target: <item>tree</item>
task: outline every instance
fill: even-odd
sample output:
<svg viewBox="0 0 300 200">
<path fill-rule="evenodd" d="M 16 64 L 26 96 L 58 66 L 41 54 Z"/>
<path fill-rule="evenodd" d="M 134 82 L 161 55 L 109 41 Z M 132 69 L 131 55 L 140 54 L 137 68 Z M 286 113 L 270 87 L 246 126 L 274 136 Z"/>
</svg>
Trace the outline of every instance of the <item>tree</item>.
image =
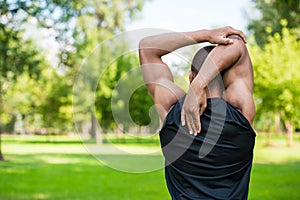
<svg viewBox="0 0 300 200">
<path fill-rule="evenodd" d="M 116 66 L 118 69 L 118 74 L 116 74 L 113 86 L 111 89 L 112 91 L 110 98 L 111 104 L 110 111 L 113 115 L 110 121 L 119 126 L 121 125 L 123 133 L 128 132 L 129 127 L 133 127 L 150 126 L 151 130 L 154 131 L 158 128 L 159 124 L 159 120 L 154 107 L 154 102 L 149 94 L 147 89 L 142 78 L 140 66 L 138 59 L 136 54 L 130 54 L 124 55 L 118 58 L 116 62 Z"/>
<path fill-rule="evenodd" d="M 86 58 L 84 63 L 80 68 L 76 81 L 77 90 L 75 87 L 74 96 L 76 97 L 73 106 L 75 112 L 86 113 L 86 115 L 82 114 L 76 115 L 79 124 L 86 124 L 86 119 L 90 120 L 91 137 L 95 137 L 96 133 L 96 117 L 100 120 L 101 127 L 105 131 L 109 128 L 113 128 L 111 109 L 111 103 L 110 99 L 113 86 L 117 79 L 124 69 L 111 66 L 109 70 L 106 70 L 110 63 L 120 51 L 120 48 L 124 48 L 123 44 L 106 44 L 105 41 L 121 31 L 124 30 L 124 26 L 128 20 L 135 19 L 136 15 L 142 8 L 144 0 L 131 0 L 125 1 L 116 0 L 112 1 L 96 1 L 91 4 L 87 4 L 87 8 L 90 8 L 88 14 L 78 17 L 78 23 L 77 25 L 81 33 L 78 42 L 79 47 L 81 53 L 80 58 L 80 63 L 82 58 Z M 94 99 L 94 95 L 96 95 L 96 111 L 93 104 L 90 99 Z M 87 98 L 79 97 L 82 96 L 79 91 L 83 91 Z M 77 53 L 70 56 L 70 58 L 75 55 L 78 62 L 78 50 Z M 101 44 L 96 50 L 92 51 L 96 46 L 97 44 Z M 98 73 L 91 73 L 96 71 Z"/>
<path fill-rule="evenodd" d="M 260 119 L 266 114 L 277 115 L 283 120 L 288 138 L 288 143 L 291 147 L 292 143 L 293 125 L 299 122 L 300 104 L 300 87 L 299 89 L 300 79 L 299 73 L 300 67 L 300 43 L 296 36 L 290 32 L 288 28 L 284 27 L 281 32 L 282 36 L 278 33 L 273 36 L 268 38 L 268 43 L 262 48 L 255 45 L 251 46 L 251 52 L 254 65 L 255 79 L 255 83 L 254 92 L 256 96 L 257 106 L 257 118 Z"/>
<path fill-rule="evenodd" d="M 64 121 L 71 122 L 70 116 L 72 112 L 71 105 L 72 82 L 76 79 L 76 72 L 80 69 L 83 58 L 86 58 L 99 42 L 111 37 L 116 33 L 123 31 L 126 23 L 135 18 L 143 6 L 144 0 L 111 0 L 113 1 L 101 0 L 92 1 L 86 0 L 81 1 L 73 0 L 65 0 L 61 1 L 53 0 L 17 0 L 13 1 L 1 1 L 0 4 L 1 11 L 0 16 L 1 27 L 5 33 L 1 34 L 10 40 L 17 38 L 17 44 L 23 33 L 24 24 L 33 19 L 37 21 L 40 29 L 47 30 L 52 33 L 51 37 L 55 39 L 60 48 L 57 55 L 59 58 L 59 65 L 55 68 L 64 71 L 63 78 L 59 77 L 54 73 L 50 73 L 51 79 L 43 74 L 41 80 L 36 81 L 45 89 L 41 99 L 39 106 L 35 108 L 42 121 L 41 125 L 48 128 L 55 127 L 68 128 L 63 126 L 70 123 L 61 123 Z M 88 97 L 94 94 L 95 90 L 94 86 L 100 78 L 89 72 L 101 68 L 105 69 L 105 60 L 110 60 L 113 56 L 113 50 L 103 46 L 97 58 L 89 64 L 92 68 L 87 73 L 89 78 L 86 82 L 82 83 L 83 89 L 86 95 L 86 99 L 83 98 L 75 100 L 75 104 L 82 105 L 81 108 L 75 106 L 74 110 L 79 109 L 83 113 L 87 113 L 80 117 L 81 122 L 87 124 L 90 118 L 91 136 L 95 135 L 96 116 L 93 106 L 91 106 Z M 2 56 L 6 58 L 9 46 L 5 39 L 0 41 L 3 41 Z M 41 70 L 41 65 L 35 64 L 36 68 L 29 67 L 27 71 L 31 75 Z M 105 83 L 102 82 L 101 87 L 110 86 L 108 76 Z M 25 56 L 20 65 L 16 65 L 21 69 L 26 63 Z M 108 108 L 110 105 L 108 101 L 104 101 L 104 108 Z M 11 55 L 19 57 L 21 55 L 14 51 Z M 25 97 L 20 106 L 28 103 Z M 22 73 L 24 72 L 12 69 L 13 73 Z M 52 83 L 48 83 L 42 80 L 52 80 Z M 15 88 L 11 94 L 19 92 Z M 8 62 L 3 59 L 6 63 L 1 65 L 6 67 Z M 27 56 L 31 58 L 36 58 L 32 55 Z M 7 33 L 12 33 L 9 37 Z M 4 80 L 6 75 L 2 75 Z M 50 87 L 53 83 L 55 87 Z M 14 109 L 22 109 L 14 107 Z M 105 109 L 101 110 L 105 113 Z M 3 70 L 4 74 L 7 73 Z M 27 48 L 25 44 L 24 48 Z M 27 115 L 26 119 L 29 119 Z"/>
<path fill-rule="evenodd" d="M 42 89 L 41 96 L 41 101 L 40 106 L 36 107 L 36 111 L 41 117 L 42 121 L 42 125 L 47 131 L 47 133 L 56 133 L 56 134 L 65 132 L 65 133 L 72 130 L 72 97 L 71 93 L 72 89 L 72 85 L 70 81 L 66 81 L 66 75 L 61 75 L 57 73 L 55 69 L 50 67 L 43 70 L 42 76 L 43 74 L 43 78 L 38 81 L 41 91 Z"/>
<path fill-rule="evenodd" d="M 255 4 L 256 9 L 260 12 L 260 17 L 250 19 L 249 26 L 248 24 L 248 29 L 254 33 L 255 39 L 258 45 L 261 46 L 268 42 L 268 36 L 277 33 L 281 33 L 282 28 L 285 27 L 294 31 L 298 39 L 300 38 L 300 14 L 299 16 L 300 10 L 300 4 L 298 0 L 252 0 Z M 284 19 L 288 22 L 285 26 L 280 23 L 282 19 Z"/>
<path fill-rule="evenodd" d="M 26 41 L 21 38 L 21 31 L 13 27 L 13 21 L 9 20 L 10 15 L 7 15 L 8 21 L 5 21 L 5 25 L 1 20 L 0 27 L 0 158 L 4 159 L 3 158 L 1 150 L 1 135 L 3 131 L 3 124 L 2 120 L 4 107 L 3 102 L 3 96 L 5 95 L 6 89 L 12 85 L 16 80 L 17 76 L 25 72 L 28 72 L 28 75 L 33 78 L 38 78 L 40 71 L 39 67 L 42 62 L 43 58 L 40 57 L 38 53 L 34 48 L 31 41 Z M 6 17 L 3 14 L 2 17 Z"/>
<path fill-rule="evenodd" d="M 23 24 L 27 23 L 29 19 L 35 19 L 41 29 L 46 29 L 53 33 L 52 36 L 59 45 L 60 49 L 58 53 L 60 63 L 58 67 L 63 69 L 67 69 L 66 79 L 74 78 L 76 70 L 78 70 L 82 62 L 82 59 L 86 57 L 96 45 L 98 43 L 110 37 L 114 34 L 123 30 L 126 23 L 136 17 L 138 12 L 142 9 L 144 0 L 111 0 L 113 1 L 101 0 L 92 1 L 86 0 L 81 1 L 73 0 L 65 0 L 61 1 L 53 0 L 31 0 L 27 1 L 21 0 L 13 1 L 0 1 L 0 7 L 1 11 L 0 16 L 1 26 L 4 38 L 17 38 L 21 37 L 21 33 L 24 28 Z M 3 46 L 2 50 L 3 62 L 6 62 L 6 57 L 7 41 L 2 39 Z M 53 96 L 52 100 L 57 103 L 54 110 L 59 110 L 59 101 Z M 70 110 L 66 104 L 61 106 L 65 107 L 65 111 Z M 72 88 L 67 85 L 68 91 L 70 92 Z M 60 94 L 57 90 L 53 95 Z M 74 69 L 69 71 L 67 68 Z M 50 123 L 45 117 L 44 119 Z M 93 82 L 94 79 L 89 79 Z M 29 69 L 30 73 L 32 69 Z"/>
</svg>

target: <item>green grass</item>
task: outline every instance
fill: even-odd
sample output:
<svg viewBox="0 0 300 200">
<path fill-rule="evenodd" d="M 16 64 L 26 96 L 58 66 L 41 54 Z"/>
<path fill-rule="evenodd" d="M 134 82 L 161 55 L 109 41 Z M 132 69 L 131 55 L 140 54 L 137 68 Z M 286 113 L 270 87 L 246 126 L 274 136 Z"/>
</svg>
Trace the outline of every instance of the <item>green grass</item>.
<svg viewBox="0 0 300 200">
<path fill-rule="evenodd" d="M 27 136 L 29 137 L 3 136 L 3 152 L 5 157 L 5 161 L 0 163 L 0 199 L 6 200 L 10 199 L 15 200 L 22 199 L 75 199 L 119 199 L 155 199 L 162 197 L 161 199 L 168 199 L 168 193 L 165 186 L 163 169 L 145 173 L 129 173 L 111 168 L 110 163 L 107 166 L 88 153 L 84 146 L 78 138 L 57 137 Z M 124 162 L 128 165 L 136 159 L 132 158 L 127 158 L 123 155 L 107 154 L 108 160 Z M 141 158 L 136 160 L 142 162 L 138 165 L 142 165 L 148 158 Z M 159 160 L 160 156 L 156 155 L 155 159 Z"/>
<path fill-rule="evenodd" d="M 0 200 L 63 199 L 84 199 L 111 200 L 116 199 L 129 200 L 142 199 L 157 200 L 170 199 L 165 184 L 162 157 L 159 150 L 159 144 L 155 138 L 146 138 L 144 142 L 136 143 L 131 139 L 106 138 L 106 142 L 101 148 L 97 147 L 93 157 L 88 151 L 87 144 L 83 145 L 78 137 L 56 136 L 13 136 L 3 135 L 3 148 L 5 161 L 0 162 Z M 250 185 L 249 200 L 300 199 L 300 139 L 295 140 L 295 145 L 292 149 L 285 146 L 285 140 L 280 136 L 274 137 L 274 147 L 264 147 L 265 136 L 258 134 L 255 150 L 255 156 Z M 110 145 L 111 141 L 115 145 Z"/>
<path fill-rule="evenodd" d="M 296 200 L 300 199 L 300 142 L 298 134 L 294 139 L 295 143 L 293 147 L 287 147 L 287 142 L 285 136 L 278 136 L 274 135 L 272 138 L 272 146 L 266 146 L 266 137 L 263 135 L 258 135 L 256 139 L 255 153 L 254 158 L 254 163 L 251 177 L 249 199 L 258 200 L 262 199 L 265 200 L 283 199 Z"/>
</svg>

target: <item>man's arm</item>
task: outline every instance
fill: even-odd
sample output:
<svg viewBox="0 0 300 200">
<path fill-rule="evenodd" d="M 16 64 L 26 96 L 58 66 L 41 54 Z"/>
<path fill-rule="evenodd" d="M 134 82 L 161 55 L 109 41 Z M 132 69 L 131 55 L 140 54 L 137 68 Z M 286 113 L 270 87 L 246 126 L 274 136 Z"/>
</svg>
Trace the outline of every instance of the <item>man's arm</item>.
<svg viewBox="0 0 300 200">
<path fill-rule="evenodd" d="M 234 42 L 228 45 L 219 45 L 212 50 L 208 56 L 199 72 L 193 81 L 190 86 L 183 105 L 181 116 L 181 120 L 183 125 L 187 125 L 189 130 L 191 134 L 197 135 L 201 130 L 200 116 L 204 111 L 206 107 L 206 103 L 207 99 L 206 94 L 207 87 L 210 81 L 214 79 L 220 72 L 229 68 L 239 61 L 243 53 L 246 49 L 244 42 L 240 38 L 236 36 L 229 36 Z"/>
<path fill-rule="evenodd" d="M 229 44 L 234 41 L 226 36 L 237 33 L 246 41 L 243 33 L 230 27 L 224 27 L 224 28 L 209 30 L 202 30 L 190 32 L 170 33 L 147 37 L 141 40 L 139 44 L 139 51 L 140 65 L 141 63 L 143 77 L 148 89 L 154 100 L 159 116 L 163 121 L 171 106 L 175 103 L 185 94 L 183 90 L 174 83 L 172 74 L 167 65 L 162 61 L 161 57 L 179 48 L 186 46 L 203 42 L 207 42 L 221 44 Z"/>
</svg>

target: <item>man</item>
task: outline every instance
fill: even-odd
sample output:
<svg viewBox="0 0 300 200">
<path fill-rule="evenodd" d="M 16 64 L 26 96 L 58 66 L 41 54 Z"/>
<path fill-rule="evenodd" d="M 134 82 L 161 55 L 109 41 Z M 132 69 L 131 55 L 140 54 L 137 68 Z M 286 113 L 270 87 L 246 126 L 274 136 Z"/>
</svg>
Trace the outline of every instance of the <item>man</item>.
<svg viewBox="0 0 300 200">
<path fill-rule="evenodd" d="M 164 124 L 160 132 L 161 145 L 166 161 L 165 175 L 169 191 L 173 199 L 247 199 L 249 180 L 252 163 L 255 133 L 250 125 L 253 121 L 255 111 L 252 94 L 253 82 L 253 72 L 250 58 L 244 43 L 244 36 L 241 32 L 229 27 L 219 29 L 194 31 L 196 32 L 170 33 L 144 38 L 140 43 L 139 53 L 143 77 L 149 91 L 153 98 L 159 115 Z M 187 94 L 178 86 L 174 84 L 172 75 L 167 65 L 160 59 L 163 56 L 181 47 L 202 42 L 207 42 L 221 44 L 215 47 L 208 47 L 199 51 L 194 58 L 189 76 L 191 84 Z"/>
</svg>

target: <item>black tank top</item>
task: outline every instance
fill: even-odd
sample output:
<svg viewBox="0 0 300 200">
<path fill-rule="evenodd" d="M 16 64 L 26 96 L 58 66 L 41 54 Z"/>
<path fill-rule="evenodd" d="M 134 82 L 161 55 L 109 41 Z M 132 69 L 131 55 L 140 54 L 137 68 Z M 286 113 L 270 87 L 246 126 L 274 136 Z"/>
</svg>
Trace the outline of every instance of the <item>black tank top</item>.
<svg viewBox="0 0 300 200">
<path fill-rule="evenodd" d="M 162 149 L 165 159 L 165 172 L 166 182 L 171 196 L 173 200 L 227 199 L 247 199 L 249 183 L 253 157 L 253 150 L 255 142 L 255 133 L 248 121 L 241 113 L 222 98 L 212 98 L 207 100 L 207 107 L 201 118 L 201 133 L 196 136 L 190 135 L 186 126 L 182 127 L 180 120 L 181 108 L 184 98 L 181 98 L 174 106 L 168 114 L 160 133 L 160 140 Z"/>
</svg>

